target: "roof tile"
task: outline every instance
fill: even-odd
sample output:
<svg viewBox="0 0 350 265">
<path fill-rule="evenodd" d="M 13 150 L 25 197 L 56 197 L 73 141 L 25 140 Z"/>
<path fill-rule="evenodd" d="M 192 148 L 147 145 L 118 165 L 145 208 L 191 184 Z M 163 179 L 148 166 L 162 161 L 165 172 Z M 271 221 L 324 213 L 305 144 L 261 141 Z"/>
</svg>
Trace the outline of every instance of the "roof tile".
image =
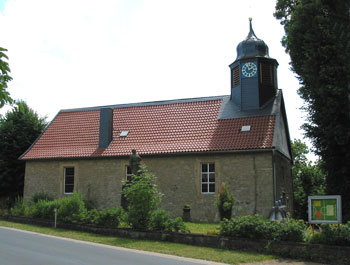
<svg viewBox="0 0 350 265">
<path fill-rule="evenodd" d="M 230 150 L 261 149 L 271 148 L 273 138 L 275 115 L 218 120 L 218 116 L 222 99 L 157 105 L 125 107 L 113 109 L 113 141 L 107 149 L 98 149 L 99 137 L 99 124 L 100 114 L 98 110 L 60 112 L 34 145 L 23 155 L 22 159 L 36 159 L 59 158 L 118 156 L 125 156 L 130 155 L 132 149 L 136 149 L 139 154 L 157 154 L 191 152 L 226 151 Z M 252 129 L 248 132 L 241 132 L 241 126 L 250 125 Z M 120 131 L 129 131 L 128 137 L 120 137 Z"/>
</svg>

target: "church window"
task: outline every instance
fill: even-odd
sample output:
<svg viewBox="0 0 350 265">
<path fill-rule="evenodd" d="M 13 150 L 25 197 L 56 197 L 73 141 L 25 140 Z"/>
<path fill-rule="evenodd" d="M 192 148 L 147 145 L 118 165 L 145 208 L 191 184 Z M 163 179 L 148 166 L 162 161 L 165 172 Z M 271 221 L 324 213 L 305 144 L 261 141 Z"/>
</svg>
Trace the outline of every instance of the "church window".
<svg viewBox="0 0 350 265">
<path fill-rule="evenodd" d="M 75 172 L 74 167 L 65 167 L 64 170 L 64 193 L 67 194 L 72 194 L 74 190 L 74 178 Z"/>
<path fill-rule="evenodd" d="M 215 193 L 215 163 L 201 163 L 201 191 L 204 195 L 205 194 Z"/>
<path fill-rule="evenodd" d="M 126 165 L 125 172 L 126 173 L 125 177 L 127 181 L 131 181 L 132 177 L 132 171 L 130 166 Z"/>
</svg>

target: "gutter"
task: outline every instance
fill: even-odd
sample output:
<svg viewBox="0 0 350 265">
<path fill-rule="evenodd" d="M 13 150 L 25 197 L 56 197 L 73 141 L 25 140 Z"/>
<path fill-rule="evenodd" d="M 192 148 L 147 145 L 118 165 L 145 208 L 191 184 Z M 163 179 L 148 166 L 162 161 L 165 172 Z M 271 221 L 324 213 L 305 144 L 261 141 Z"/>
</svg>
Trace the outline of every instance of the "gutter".
<svg viewBox="0 0 350 265">
<path fill-rule="evenodd" d="M 262 152 L 266 152 L 275 151 L 274 146 L 273 148 L 259 149 L 247 149 L 237 150 L 203 151 L 178 152 L 170 153 L 149 153 L 141 154 L 143 153 L 138 153 L 142 158 L 157 157 L 168 157 L 175 156 L 198 155 L 219 155 L 224 154 L 241 153 Z M 128 159 L 131 154 L 131 150 L 129 155 L 119 155 L 97 156 L 83 156 L 61 157 L 38 158 L 29 158 L 22 159 L 23 155 L 18 159 L 28 161 L 37 161 L 60 160 L 58 161 L 67 160 L 80 160 L 103 159 Z"/>
</svg>

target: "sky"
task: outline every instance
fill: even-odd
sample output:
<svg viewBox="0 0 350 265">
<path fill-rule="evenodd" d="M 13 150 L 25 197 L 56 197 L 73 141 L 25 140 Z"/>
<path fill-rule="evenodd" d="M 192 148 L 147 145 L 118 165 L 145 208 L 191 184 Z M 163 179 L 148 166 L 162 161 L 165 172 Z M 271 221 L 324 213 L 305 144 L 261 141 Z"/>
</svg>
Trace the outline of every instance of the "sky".
<svg viewBox="0 0 350 265">
<path fill-rule="evenodd" d="M 276 0 L 253 0 L 247 1 L 227 0 L 32 0 L 0 0 L 0 47 L 8 49 L 9 63 L 13 80 L 8 85 L 8 90 L 13 98 L 25 100 L 29 106 L 50 121 L 62 109 L 188 98 L 225 95 L 230 95 L 230 71 L 228 65 L 236 60 L 236 46 L 249 35 L 249 17 L 253 18 L 253 27 L 255 34 L 269 46 L 270 56 L 278 61 L 278 86 L 283 90 L 291 138 L 303 139 L 303 132 L 300 127 L 304 121 L 305 114 L 298 109 L 304 104 L 297 94 L 297 90 L 300 86 L 295 74 L 290 70 L 290 58 L 280 43 L 285 31 L 277 19 L 273 18 Z M 2 114 L 9 108 L 0 109 Z"/>
</svg>

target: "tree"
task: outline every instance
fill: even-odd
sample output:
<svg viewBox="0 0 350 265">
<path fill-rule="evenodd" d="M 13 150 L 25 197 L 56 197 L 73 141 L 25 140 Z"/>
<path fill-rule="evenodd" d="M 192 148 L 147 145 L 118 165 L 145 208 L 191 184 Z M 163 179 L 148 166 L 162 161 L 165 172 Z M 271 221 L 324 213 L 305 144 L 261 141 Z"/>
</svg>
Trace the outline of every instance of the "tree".
<svg viewBox="0 0 350 265">
<path fill-rule="evenodd" d="M 156 208 L 160 203 L 160 198 L 162 194 L 158 191 L 155 182 L 155 177 L 152 173 L 148 172 L 147 167 L 141 164 L 140 175 L 133 175 L 132 180 L 128 183 L 126 185 L 122 192 L 125 196 L 128 202 L 128 207 L 127 211 L 128 217 L 128 221 L 133 228 L 140 230 L 147 230 L 150 226 L 151 219 L 152 215 Z"/>
<path fill-rule="evenodd" d="M 21 110 L 16 105 L 12 110 L 7 112 L 4 117 L 0 116 L 0 197 L 9 197 L 13 200 L 18 196 L 23 196 L 25 162 L 18 159 L 30 146 L 40 134 L 47 125 L 45 118 L 42 118 L 35 112 L 24 102 L 20 102 Z"/>
<path fill-rule="evenodd" d="M 215 204 L 217 206 L 219 213 L 221 222 L 224 218 L 229 219 L 232 217 L 232 211 L 234 206 L 235 200 L 234 194 L 230 194 L 228 185 L 224 183 L 222 183 L 219 193 L 216 199 Z"/>
<path fill-rule="evenodd" d="M 7 83 L 13 79 L 9 75 L 10 69 L 8 63 L 2 59 L 4 58 L 8 60 L 8 57 L 4 52 L 8 51 L 5 49 L 0 47 L 0 108 L 4 106 L 7 102 L 8 103 L 12 104 L 13 102 L 12 97 L 11 99 L 9 92 L 5 89 L 7 89 Z"/>
<path fill-rule="evenodd" d="M 350 204 L 345 202 L 350 201 L 350 107 L 350 1 L 338 0 L 277 0 L 275 18 L 280 19 L 285 31 L 285 35 L 282 40 L 283 45 L 290 56 L 292 69 L 298 76 L 301 86 L 297 92 L 306 103 L 304 109 L 307 114 L 307 121 L 303 126 L 307 136 L 312 141 L 316 154 L 322 158 L 323 166 L 327 176 L 327 194 L 342 195 L 343 207 L 343 221 L 350 220 Z"/>
<path fill-rule="evenodd" d="M 293 168 L 293 179 L 294 211 L 294 218 L 299 219 L 307 220 L 308 218 L 307 214 L 308 206 L 308 196 L 320 195 L 324 195 L 325 191 L 326 177 L 321 167 L 322 163 L 321 161 L 317 161 L 314 165 L 309 161 L 306 156 L 309 152 L 307 145 L 299 140 L 294 140 L 291 144 L 294 161 Z"/>
</svg>

